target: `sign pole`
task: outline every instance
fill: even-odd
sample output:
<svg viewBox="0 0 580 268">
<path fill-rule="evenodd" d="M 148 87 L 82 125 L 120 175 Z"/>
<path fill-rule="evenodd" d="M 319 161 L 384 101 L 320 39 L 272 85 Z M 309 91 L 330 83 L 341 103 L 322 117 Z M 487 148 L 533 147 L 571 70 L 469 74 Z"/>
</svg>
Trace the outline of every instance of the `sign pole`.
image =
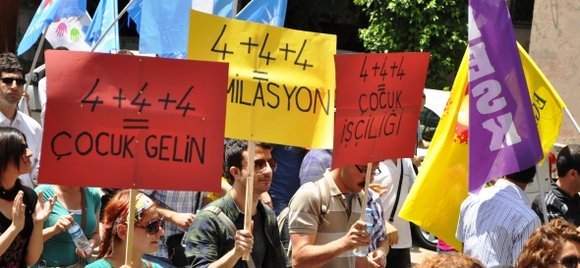
<svg viewBox="0 0 580 268">
<path fill-rule="evenodd" d="M 253 199 L 254 174 L 255 174 L 254 165 L 255 149 L 256 145 L 254 141 L 248 141 L 248 168 L 249 174 L 246 180 L 245 200 L 244 219 L 244 229 L 251 232 L 252 230 Z M 245 254 L 242 256 L 242 260 L 246 261 L 250 258 L 249 254 Z"/>
<path fill-rule="evenodd" d="M 126 244 L 125 261 L 125 265 L 131 266 L 133 265 L 132 261 L 133 247 L 134 228 L 135 218 L 135 212 L 136 214 L 135 207 L 137 190 L 130 188 L 130 197 L 129 210 L 127 222 L 127 237 Z"/>
</svg>

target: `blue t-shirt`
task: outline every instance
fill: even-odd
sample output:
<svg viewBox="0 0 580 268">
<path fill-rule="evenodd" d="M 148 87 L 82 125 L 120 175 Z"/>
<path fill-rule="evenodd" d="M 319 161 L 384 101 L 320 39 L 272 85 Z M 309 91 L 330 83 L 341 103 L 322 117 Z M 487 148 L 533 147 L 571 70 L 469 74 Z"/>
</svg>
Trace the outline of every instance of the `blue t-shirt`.
<svg viewBox="0 0 580 268">
<path fill-rule="evenodd" d="M 54 236 L 45 242 L 40 260 L 45 262 L 47 266 L 65 266 L 74 264 L 78 262 L 78 256 L 75 251 L 76 247 L 69 233 L 63 232 Z M 100 207 L 100 192 L 98 188 L 93 188 L 89 187 L 84 189 L 87 209 L 86 225 L 83 231 L 88 239 L 97 231 L 97 217 Z M 65 208 L 59 200 L 57 200 L 50 215 L 44 223 L 43 228 L 47 228 L 53 226 L 57 223 L 59 218 L 65 215 L 70 215 L 71 212 Z M 34 189 L 36 192 L 43 191 L 43 199 L 46 200 L 56 195 L 53 185 L 40 185 Z M 73 218 L 75 222 L 81 225 L 82 216 L 74 213 Z"/>
<path fill-rule="evenodd" d="M 273 201 L 278 200 L 285 201 L 287 204 L 289 201 L 300 186 L 299 173 L 301 163 L 306 153 L 305 149 L 299 147 L 279 145 L 274 145 L 271 153 L 274 160 L 277 164 L 276 168 L 273 174 L 273 178 L 269 193 Z"/>
</svg>

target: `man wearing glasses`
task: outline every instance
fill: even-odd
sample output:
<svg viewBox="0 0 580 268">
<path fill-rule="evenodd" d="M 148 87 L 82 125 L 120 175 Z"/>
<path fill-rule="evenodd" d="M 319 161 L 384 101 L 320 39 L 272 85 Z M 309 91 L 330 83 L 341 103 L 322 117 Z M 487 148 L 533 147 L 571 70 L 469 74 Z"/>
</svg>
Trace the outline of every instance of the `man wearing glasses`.
<svg viewBox="0 0 580 268">
<path fill-rule="evenodd" d="M 185 238 L 186 256 L 192 260 L 191 267 L 265 267 L 284 267 L 286 263 L 285 254 L 280 239 L 276 217 L 272 209 L 260 201 L 260 196 L 269 189 L 272 181 L 272 174 L 276 164 L 272 161 L 270 144 L 257 143 L 254 158 L 254 178 L 249 178 L 248 162 L 249 158 L 247 141 L 228 139 L 224 145 L 225 153 L 224 173 L 233 188 L 223 197 L 211 203 L 198 213 Z M 253 183 L 252 217 L 253 227 L 250 231 L 243 230 L 246 187 L 247 179 L 252 179 Z M 244 262 L 241 258 L 245 254 L 250 254 L 249 260 Z"/>
<path fill-rule="evenodd" d="M 289 230 L 291 242 L 292 267 L 325 267 L 342 268 L 355 267 L 356 258 L 352 250 L 361 246 L 368 247 L 371 242 L 371 235 L 367 231 L 366 223 L 360 220 L 361 210 L 362 191 L 364 187 L 367 167 L 363 164 L 347 166 L 326 171 L 321 179 L 304 184 L 296 193 L 290 203 L 289 222 Z M 384 257 L 372 261 L 370 267 L 377 267 L 384 266 Z M 325 195 L 330 200 L 325 204 Z M 378 163 L 374 163 L 373 169 L 377 168 Z"/>
<path fill-rule="evenodd" d="M 24 174 L 19 177 L 22 184 L 29 187 L 34 188 L 36 175 L 38 174 L 38 167 L 41 141 L 42 129 L 39 123 L 29 116 L 19 111 L 18 110 L 18 104 L 23 95 L 25 82 L 24 78 L 24 71 L 17 58 L 13 53 L 1 53 L 0 56 L 0 126 L 5 127 L 13 127 L 21 131 L 25 136 L 29 147 L 33 153 L 32 159 L 33 167 L 31 174 Z"/>
</svg>

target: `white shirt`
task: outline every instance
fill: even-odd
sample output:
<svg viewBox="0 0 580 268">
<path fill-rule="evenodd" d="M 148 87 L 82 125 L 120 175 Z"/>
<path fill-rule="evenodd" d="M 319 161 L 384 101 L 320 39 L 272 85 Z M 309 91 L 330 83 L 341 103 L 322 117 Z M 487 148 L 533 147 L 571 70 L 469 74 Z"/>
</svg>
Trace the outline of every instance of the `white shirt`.
<svg viewBox="0 0 580 268">
<path fill-rule="evenodd" d="M 489 267 L 500 265 L 514 265 L 516 260 L 522 249 L 525 242 L 534 230 L 540 226 L 540 219 L 531 208 L 525 193 L 520 187 L 504 179 L 499 179 L 494 186 L 482 189 L 478 195 L 471 195 L 462 202 L 456 235 L 457 239 L 464 243 L 464 253 L 476 258 Z"/>
<path fill-rule="evenodd" d="M 38 174 L 42 135 L 42 129 L 39 123 L 29 116 L 17 110 L 17 114 L 12 122 L 2 113 L 0 111 L 0 126 L 5 127 L 12 127 L 21 131 L 26 138 L 27 143 L 33 154 L 31 159 L 32 165 L 32 173 L 19 176 L 22 184 L 29 187 L 34 188 Z"/>
<path fill-rule="evenodd" d="M 407 196 L 410 189 L 411 182 L 415 180 L 415 174 L 413 169 L 411 160 L 407 158 L 403 159 L 398 159 L 395 164 L 390 160 L 385 160 L 379 163 L 380 174 L 374 177 L 374 182 L 388 187 L 388 193 L 380 197 L 383 208 L 383 215 L 386 220 L 388 220 L 392 212 L 396 197 L 400 179 L 401 171 L 401 164 L 402 162 L 403 174 L 403 178 L 401 182 L 401 188 L 394 220 L 391 224 L 397 228 L 399 240 L 397 244 L 391 246 L 392 248 L 401 249 L 410 248 L 412 245 L 412 240 L 410 226 L 409 222 L 399 217 L 400 210 Z"/>
</svg>

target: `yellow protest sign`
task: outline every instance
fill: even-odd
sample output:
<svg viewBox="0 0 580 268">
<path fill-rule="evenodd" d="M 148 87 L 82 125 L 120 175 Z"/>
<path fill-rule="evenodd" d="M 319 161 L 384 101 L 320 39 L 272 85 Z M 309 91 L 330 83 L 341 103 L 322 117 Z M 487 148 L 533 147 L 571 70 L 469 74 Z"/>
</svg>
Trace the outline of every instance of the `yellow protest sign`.
<svg viewBox="0 0 580 268">
<path fill-rule="evenodd" d="M 224 18 L 203 13 L 192 10 L 190 17 L 188 59 L 226 62 L 230 63 L 227 93 L 227 105 L 225 135 L 227 137 L 315 148 L 332 148 L 335 80 L 335 74 L 333 57 L 336 52 L 336 36 L 332 35 L 287 29 L 261 24 Z"/>
</svg>

